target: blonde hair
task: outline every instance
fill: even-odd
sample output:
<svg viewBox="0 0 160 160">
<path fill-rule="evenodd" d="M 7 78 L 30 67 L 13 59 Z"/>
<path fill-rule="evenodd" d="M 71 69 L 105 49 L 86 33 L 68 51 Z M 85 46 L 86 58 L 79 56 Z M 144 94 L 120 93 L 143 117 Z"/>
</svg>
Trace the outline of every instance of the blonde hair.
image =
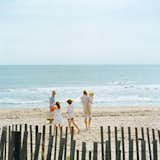
<svg viewBox="0 0 160 160">
<path fill-rule="evenodd" d="M 91 91 L 89 94 L 90 97 L 93 97 L 94 95 L 93 91 L 92 93 Z"/>
</svg>

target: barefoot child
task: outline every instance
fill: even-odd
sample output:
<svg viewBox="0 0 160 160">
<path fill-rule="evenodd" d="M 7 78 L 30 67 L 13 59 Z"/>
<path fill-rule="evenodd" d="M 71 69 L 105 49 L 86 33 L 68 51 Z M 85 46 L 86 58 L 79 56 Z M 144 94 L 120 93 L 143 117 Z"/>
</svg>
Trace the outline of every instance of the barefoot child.
<svg viewBox="0 0 160 160">
<path fill-rule="evenodd" d="M 60 127 L 58 128 L 62 127 L 63 119 L 62 115 L 61 114 L 61 107 L 59 102 L 56 102 L 54 109 L 54 130 L 56 127 Z"/>
<path fill-rule="evenodd" d="M 70 130 L 71 133 L 72 131 L 71 132 L 71 127 L 72 123 L 74 127 L 75 126 L 77 130 L 78 135 L 80 131 L 80 130 L 78 126 L 76 124 L 74 120 L 74 116 L 73 107 L 73 101 L 70 99 L 69 99 L 65 102 L 67 102 L 67 111 L 68 119 L 68 123 Z"/>
</svg>

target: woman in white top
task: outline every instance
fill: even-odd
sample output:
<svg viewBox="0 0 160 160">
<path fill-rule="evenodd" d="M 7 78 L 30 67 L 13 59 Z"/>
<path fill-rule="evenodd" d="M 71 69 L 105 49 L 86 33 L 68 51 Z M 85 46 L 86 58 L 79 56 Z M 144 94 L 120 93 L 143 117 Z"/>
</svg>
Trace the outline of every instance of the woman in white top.
<svg viewBox="0 0 160 160">
<path fill-rule="evenodd" d="M 74 127 L 75 126 L 77 130 L 78 135 L 80 131 L 80 130 L 76 123 L 75 124 L 74 117 L 73 105 L 73 101 L 70 99 L 69 99 L 66 101 L 68 105 L 67 106 L 67 111 L 68 119 L 68 123 L 70 130 L 70 132 L 72 132 L 71 127 L 72 123 Z"/>
<path fill-rule="evenodd" d="M 90 128 L 91 123 L 92 113 L 91 115 L 93 101 L 94 95 L 94 93 L 90 92 L 92 93 L 89 93 L 88 99 L 87 112 L 87 116 L 89 117 L 88 124 L 88 128 Z"/>
<path fill-rule="evenodd" d="M 83 94 L 81 98 L 81 101 L 83 105 L 83 109 L 85 118 L 85 124 L 86 128 L 88 128 L 87 121 L 87 113 L 88 99 L 88 95 L 87 90 L 86 92 L 84 89 Z"/>
</svg>

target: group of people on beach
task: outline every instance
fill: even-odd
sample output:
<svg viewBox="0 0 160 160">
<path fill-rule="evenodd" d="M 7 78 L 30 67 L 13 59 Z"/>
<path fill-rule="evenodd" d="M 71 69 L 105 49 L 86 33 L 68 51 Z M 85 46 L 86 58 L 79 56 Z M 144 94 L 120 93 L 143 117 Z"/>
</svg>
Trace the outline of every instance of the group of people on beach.
<svg viewBox="0 0 160 160">
<path fill-rule="evenodd" d="M 54 127 L 62 127 L 63 125 L 63 118 L 61 112 L 61 107 L 60 102 L 55 100 L 56 92 L 57 91 L 53 90 L 50 99 L 49 97 L 50 109 L 50 118 L 48 119 L 50 122 L 51 124 L 53 121 Z M 83 105 L 83 111 L 85 119 L 85 125 L 87 129 L 90 128 L 91 124 L 91 117 L 92 119 L 91 109 L 92 107 L 94 94 L 92 93 L 87 93 L 86 89 L 85 91 L 84 89 L 83 94 L 81 97 L 81 101 Z M 74 108 L 73 101 L 72 99 L 68 99 L 67 101 L 66 99 L 66 105 L 67 103 L 66 110 L 67 118 L 68 122 L 68 126 L 69 126 L 71 132 L 71 127 L 73 126 L 77 129 L 77 133 L 81 132 L 80 131 L 80 129 L 76 123 L 75 120 Z"/>
</svg>

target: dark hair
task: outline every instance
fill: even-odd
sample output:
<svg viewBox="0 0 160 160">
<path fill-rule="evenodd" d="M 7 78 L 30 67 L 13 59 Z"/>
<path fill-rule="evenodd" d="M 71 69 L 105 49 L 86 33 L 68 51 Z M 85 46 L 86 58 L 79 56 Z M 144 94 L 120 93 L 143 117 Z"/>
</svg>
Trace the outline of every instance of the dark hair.
<svg viewBox="0 0 160 160">
<path fill-rule="evenodd" d="M 61 108 L 60 104 L 61 103 L 57 101 L 56 104 L 57 108 L 60 109 Z"/>
<path fill-rule="evenodd" d="M 72 104 L 73 101 L 70 99 L 69 98 L 66 102 L 69 104 Z"/>
<path fill-rule="evenodd" d="M 85 89 L 83 92 L 84 95 L 87 95 L 87 91 Z"/>
</svg>

